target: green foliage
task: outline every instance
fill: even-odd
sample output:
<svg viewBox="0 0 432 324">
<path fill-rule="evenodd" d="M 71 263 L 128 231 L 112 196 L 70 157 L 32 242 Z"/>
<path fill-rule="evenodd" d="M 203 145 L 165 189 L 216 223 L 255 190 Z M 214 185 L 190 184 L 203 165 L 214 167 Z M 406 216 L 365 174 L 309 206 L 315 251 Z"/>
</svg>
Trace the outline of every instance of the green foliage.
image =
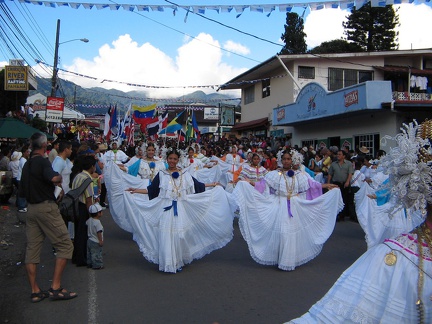
<svg viewBox="0 0 432 324">
<path fill-rule="evenodd" d="M 395 28 L 399 23 L 399 17 L 395 12 L 392 6 L 388 5 L 384 7 L 372 7 L 369 1 L 368 3 L 358 9 L 354 8 L 349 16 L 347 16 L 347 22 L 341 23 L 345 29 L 344 33 L 347 37 L 347 40 L 353 42 L 361 47 L 365 51 L 377 51 L 398 50 L 397 38 L 398 34 L 395 30 Z"/>
<path fill-rule="evenodd" d="M 347 53 L 360 52 L 364 51 L 361 46 L 358 45 L 354 43 L 341 39 L 337 39 L 325 42 L 324 42 L 309 51 L 309 53 L 314 54 L 320 54 L 341 53 Z"/>
<path fill-rule="evenodd" d="M 27 91 L 5 91 L 4 88 L 5 71 L 4 69 L 0 71 L 0 116 L 4 117 L 9 111 L 13 112 L 19 110 L 21 106 L 24 106 L 29 92 Z"/>
<path fill-rule="evenodd" d="M 281 51 L 277 54 L 301 54 L 306 53 L 307 47 L 305 39 L 306 35 L 303 30 L 304 30 L 304 23 L 302 18 L 296 13 L 289 12 L 286 16 L 286 23 L 284 26 L 284 32 L 281 36 L 281 39 L 285 44 Z"/>
<path fill-rule="evenodd" d="M 47 128 L 47 123 L 45 121 L 38 117 L 34 117 L 32 121 L 31 126 L 35 128 L 40 130 L 41 131 L 45 132 Z"/>
</svg>

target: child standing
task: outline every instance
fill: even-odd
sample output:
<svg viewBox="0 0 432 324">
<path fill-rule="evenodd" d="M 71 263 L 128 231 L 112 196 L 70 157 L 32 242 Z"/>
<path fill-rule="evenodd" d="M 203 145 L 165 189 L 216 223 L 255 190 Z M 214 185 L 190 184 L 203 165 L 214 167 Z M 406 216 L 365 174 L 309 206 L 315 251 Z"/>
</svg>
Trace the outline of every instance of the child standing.
<svg viewBox="0 0 432 324">
<path fill-rule="evenodd" d="M 87 254 L 87 267 L 96 270 L 100 270 L 104 268 L 103 263 L 103 259 L 102 255 L 103 249 L 103 227 L 100 221 L 102 214 L 103 207 L 99 203 L 95 203 L 89 207 L 89 213 L 91 217 L 86 221 L 88 228 Z"/>
</svg>

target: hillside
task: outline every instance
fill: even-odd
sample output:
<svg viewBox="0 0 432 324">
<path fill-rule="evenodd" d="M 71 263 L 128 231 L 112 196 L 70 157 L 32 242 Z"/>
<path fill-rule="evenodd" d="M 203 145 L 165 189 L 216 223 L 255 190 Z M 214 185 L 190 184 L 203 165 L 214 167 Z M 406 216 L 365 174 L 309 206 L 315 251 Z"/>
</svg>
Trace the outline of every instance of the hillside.
<svg viewBox="0 0 432 324">
<path fill-rule="evenodd" d="M 77 106 L 76 109 L 87 115 L 94 114 L 105 114 L 107 105 L 117 105 L 120 107 L 125 107 L 131 103 L 145 106 L 155 103 L 146 99 L 146 91 L 135 91 L 125 92 L 114 89 L 106 89 L 98 87 L 90 88 L 84 88 L 70 81 L 62 80 L 58 92 L 58 96 L 65 96 L 65 102 L 71 104 L 75 102 Z M 229 100 L 233 97 L 218 93 L 206 94 L 202 91 L 196 91 L 178 98 L 177 104 L 192 100 L 196 103 L 207 103 L 212 105 L 217 104 L 214 100 L 222 100 L 219 102 L 237 106 L 241 100 Z M 38 91 L 30 91 L 30 95 L 40 93 L 45 96 L 49 96 L 51 92 L 51 79 L 37 78 L 38 86 Z M 158 101 L 158 105 L 172 104 L 176 104 L 175 99 L 168 102 Z"/>
</svg>

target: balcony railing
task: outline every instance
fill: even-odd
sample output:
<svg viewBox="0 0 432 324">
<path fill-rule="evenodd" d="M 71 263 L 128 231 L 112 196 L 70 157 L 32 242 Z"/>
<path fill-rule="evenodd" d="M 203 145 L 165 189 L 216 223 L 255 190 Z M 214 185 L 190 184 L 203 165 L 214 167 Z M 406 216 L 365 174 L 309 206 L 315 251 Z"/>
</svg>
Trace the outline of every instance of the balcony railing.
<svg viewBox="0 0 432 324">
<path fill-rule="evenodd" d="M 428 93 L 417 93 L 413 92 L 411 93 L 405 92 L 401 92 L 393 91 L 392 94 L 393 100 L 398 101 L 432 101 L 432 94 Z"/>
</svg>

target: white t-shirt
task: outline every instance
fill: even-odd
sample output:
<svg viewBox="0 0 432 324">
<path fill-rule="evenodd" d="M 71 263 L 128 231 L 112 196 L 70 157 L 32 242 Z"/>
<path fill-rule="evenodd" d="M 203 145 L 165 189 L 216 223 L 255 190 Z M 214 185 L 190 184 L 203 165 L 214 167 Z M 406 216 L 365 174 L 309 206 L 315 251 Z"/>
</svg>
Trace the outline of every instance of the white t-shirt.
<svg viewBox="0 0 432 324">
<path fill-rule="evenodd" d="M 100 232 L 101 232 L 102 236 L 102 241 L 103 239 L 103 227 L 99 219 L 98 219 L 91 217 L 86 221 L 86 223 L 88 227 L 88 238 L 92 241 L 98 243 L 99 243 L 99 241 L 97 233 Z"/>
<path fill-rule="evenodd" d="M 65 161 L 61 156 L 56 156 L 52 164 L 52 166 L 53 170 L 59 173 L 62 177 L 62 187 L 64 191 L 64 193 L 67 193 L 70 189 L 69 185 L 70 183 L 70 175 L 72 171 L 71 170 L 73 166 L 72 162 L 67 158 Z"/>
</svg>

